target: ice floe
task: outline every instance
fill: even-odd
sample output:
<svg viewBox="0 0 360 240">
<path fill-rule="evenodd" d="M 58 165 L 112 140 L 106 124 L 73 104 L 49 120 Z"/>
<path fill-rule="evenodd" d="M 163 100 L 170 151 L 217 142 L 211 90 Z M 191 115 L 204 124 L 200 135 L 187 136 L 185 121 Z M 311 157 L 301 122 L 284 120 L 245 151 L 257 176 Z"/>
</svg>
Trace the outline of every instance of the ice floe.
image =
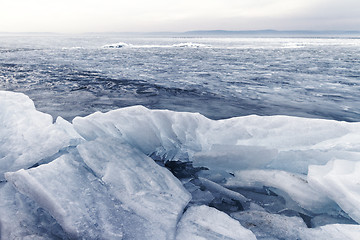
<svg viewBox="0 0 360 240">
<path fill-rule="evenodd" d="M 185 43 L 180 43 L 172 45 L 173 47 L 182 48 L 208 48 L 212 46 L 209 45 L 197 43 L 187 42 Z"/>
<path fill-rule="evenodd" d="M 131 44 L 123 42 L 119 42 L 117 43 L 109 44 L 102 46 L 102 48 L 109 49 L 131 48 L 210 48 L 213 46 L 199 43 L 195 43 L 191 42 L 180 43 L 169 45 L 150 45 L 152 44 L 145 45 L 141 45 Z"/>
<path fill-rule="evenodd" d="M 104 45 L 102 48 L 113 49 L 117 49 L 121 48 L 130 47 L 133 45 L 122 42 L 119 42 L 117 43 Z"/>
</svg>

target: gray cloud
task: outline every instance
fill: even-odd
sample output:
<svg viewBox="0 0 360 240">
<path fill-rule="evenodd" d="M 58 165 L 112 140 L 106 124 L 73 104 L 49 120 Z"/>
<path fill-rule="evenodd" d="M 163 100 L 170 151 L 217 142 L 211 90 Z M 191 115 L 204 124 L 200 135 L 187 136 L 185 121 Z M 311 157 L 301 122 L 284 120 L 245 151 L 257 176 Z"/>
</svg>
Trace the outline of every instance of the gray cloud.
<svg viewBox="0 0 360 240">
<path fill-rule="evenodd" d="M 61 0 L 48 1 L 42 0 L 6 0 L 0 2 L 0 31 L 46 31 L 69 32 L 106 31 L 181 31 L 205 29 L 245 30 L 254 29 L 305 30 L 360 30 L 360 16 L 358 12 L 360 8 L 360 1 L 356 0 L 329 1 L 323 0 L 242 0 L 184 0 L 180 1 L 170 0 L 129 0 Z"/>
</svg>

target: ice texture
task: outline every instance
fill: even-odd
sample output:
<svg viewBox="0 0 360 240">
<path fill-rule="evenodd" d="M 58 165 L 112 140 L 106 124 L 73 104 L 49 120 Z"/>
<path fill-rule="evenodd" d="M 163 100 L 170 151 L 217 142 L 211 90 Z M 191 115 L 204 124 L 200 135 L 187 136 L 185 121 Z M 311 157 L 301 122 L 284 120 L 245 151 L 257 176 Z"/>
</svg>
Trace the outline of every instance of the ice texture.
<svg viewBox="0 0 360 240">
<path fill-rule="evenodd" d="M 231 216 L 239 221 L 245 227 L 249 228 L 255 234 L 258 239 L 298 239 L 299 233 L 307 228 L 302 218 L 294 216 L 290 217 L 277 214 L 272 214 L 265 211 L 244 211 L 242 212 L 232 213 Z"/>
<path fill-rule="evenodd" d="M 67 236 L 57 222 L 47 212 L 40 208 L 38 204 L 25 196 L 16 191 L 16 189 L 9 183 L 2 183 L 0 186 L 0 239 L 39 239 L 67 239 Z"/>
<path fill-rule="evenodd" d="M 12 173 L 6 173 L 5 175 L 8 181 L 14 184 L 18 191 L 32 199 L 51 214 L 71 238 L 86 239 L 122 239 L 123 233 L 121 226 L 126 218 L 132 217 L 130 213 L 126 214 L 120 205 L 110 200 L 111 199 L 107 194 L 105 186 L 86 169 L 86 166 L 78 162 L 70 155 L 65 155 L 52 162 L 29 170 L 22 170 Z M 141 221 L 135 218 L 134 222 L 138 224 Z"/>
<path fill-rule="evenodd" d="M 145 239 L 170 239 L 174 238 L 177 222 L 190 199 L 189 193 L 184 189 L 179 181 L 167 170 L 155 164 L 151 159 L 132 149 L 127 146 L 120 145 L 98 140 L 78 146 L 80 155 L 74 153 L 65 155 L 48 164 L 27 170 L 20 170 L 14 173 L 6 173 L 6 178 L 22 193 L 31 198 L 50 213 L 64 229 L 69 236 L 77 238 L 94 239 Z M 82 162 L 80 156 L 84 157 L 86 164 Z"/>
<path fill-rule="evenodd" d="M 199 166 L 205 166 L 212 169 L 221 170 L 232 172 L 237 169 L 262 168 L 274 160 L 277 155 L 277 150 L 267 148 L 260 146 L 229 145 L 219 144 L 214 144 L 209 151 L 202 151 L 194 155 L 194 162 Z M 219 159 L 221 159 L 221 164 L 219 164 Z"/>
<path fill-rule="evenodd" d="M 195 113 L 185 113 L 162 110 L 150 110 L 140 106 L 134 106 L 103 113 L 98 112 L 83 118 L 75 118 L 73 122 L 75 129 L 85 138 L 89 140 L 106 134 L 123 139 L 133 146 L 148 155 L 155 154 L 166 160 L 187 159 L 193 161 L 196 166 L 204 166 L 213 169 L 232 171 L 248 169 L 264 169 L 269 168 L 298 173 L 307 174 L 308 166 L 316 164 L 324 164 L 335 157 L 344 156 L 350 160 L 357 160 L 360 156 L 358 149 L 360 145 L 360 124 L 335 121 L 284 116 L 248 116 L 215 121 Z"/>
<path fill-rule="evenodd" d="M 237 192 L 232 191 L 216 183 L 205 178 L 199 177 L 199 179 L 204 187 L 212 191 L 220 194 L 223 196 L 225 196 L 237 201 L 242 202 L 246 202 L 250 200 L 248 199 L 239 193 Z"/>
<path fill-rule="evenodd" d="M 60 117 L 53 124 L 53 118 L 49 115 L 36 110 L 33 102 L 25 94 L 4 91 L 0 91 L 0 124 L 1 128 L 0 135 L 0 181 L 4 179 L 4 173 L 8 171 L 15 171 L 24 168 L 30 167 L 36 163 L 41 161 L 54 155 L 60 150 L 70 146 L 76 145 L 81 138 L 74 130 L 72 125 Z"/>
<path fill-rule="evenodd" d="M 321 192 L 325 194 L 332 199 L 346 212 L 356 221 L 360 224 L 360 162 L 349 161 L 345 160 L 333 160 L 322 166 L 316 166 L 314 165 L 309 167 L 308 181 Z"/>
<path fill-rule="evenodd" d="M 145 219 L 152 224 L 152 228 L 159 230 L 158 239 L 162 239 L 162 235 L 167 236 L 163 239 L 172 239 L 176 230 L 176 225 L 182 214 L 183 210 L 190 200 L 191 196 L 184 188 L 178 179 L 177 179 L 166 169 L 157 165 L 153 160 L 139 151 L 119 141 L 110 138 L 102 139 L 101 138 L 78 146 L 79 152 L 84 161 L 92 170 L 99 179 L 104 183 L 111 194 L 117 199 L 121 201 L 123 206 Z"/>
<path fill-rule="evenodd" d="M 244 170 L 235 172 L 234 177 L 227 180 L 225 186 L 232 188 L 241 187 L 252 187 L 263 188 L 264 186 L 268 187 L 272 187 L 275 192 L 285 198 L 289 198 L 298 203 L 300 207 L 314 211 L 324 211 L 325 208 L 329 208 L 331 204 L 331 200 L 324 194 L 320 193 L 315 189 L 307 182 L 306 175 L 290 173 L 288 172 L 276 170 Z"/>
<path fill-rule="evenodd" d="M 303 240 L 314 240 L 312 239 L 321 240 L 337 239 L 342 240 L 358 240 L 360 237 L 360 226 L 358 225 L 344 224 L 331 224 L 317 228 L 309 229 L 303 229 L 305 230 L 299 233 L 299 238 Z"/>
<path fill-rule="evenodd" d="M 320 227 L 325 225 L 334 224 L 357 224 L 354 220 L 343 216 L 334 216 L 334 214 L 330 215 L 331 212 L 327 213 L 325 213 L 320 215 L 314 216 L 311 220 L 311 227 Z"/>
<path fill-rule="evenodd" d="M 178 229 L 176 239 L 179 240 L 190 240 L 211 239 L 218 240 L 216 239 L 239 240 L 256 240 L 255 235 L 249 230 L 245 228 L 237 221 L 233 219 L 228 215 L 213 208 L 203 205 L 188 208 L 185 213 L 178 225 Z"/>
<path fill-rule="evenodd" d="M 108 136 L 124 140 L 133 147 L 140 150 L 147 155 L 156 155 L 163 159 L 171 160 L 176 159 L 186 159 L 196 151 L 200 151 L 202 147 L 199 134 L 207 129 L 210 120 L 199 114 L 187 113 L 181 113 L 163 110 L 150 110 L 142 106 L 134 106 L 111 111 L 105 113 L 97 112 L 86 117 L 82 118 L 78 117 L 73 120 L 74 128 L 87 140 L 93 140 L 99 137 Z"/>
<path fill-rule="evenodd" d="M 242 225 L 250 229 L 256 235 L 257 239 L 269 239 L 273 240 L 290 239 L 312 240 L 315 239 L 323 240 L 336 239 L 352 240 L 359 239 L 360 235 L 360 225 L 342 224 L 331 224 L 314 228 L 308 228 L 300 217 L 294 216 L 290 217 L 277 214 L 272 214 L 264 211 L 254 210 L 252 211 L 244 211 L 231 214 L 232 218 L 239 220 Z"/>
<path fill-rule="evenodd" d="M 214 172 L 220 172 L 224 178 L 234 183 L 236 178 L 232 180 L 231 174 L 239 177 L 238 186 L 243 187 L 264 186 L 271 187 L 286 200 L 286 204 L 290 209 L 298 211 L 302 209 L 317 213 L 325 213 L 329 207 L 337 209 L 337 204 L 325 194 L 317 191 L 307 183 L 306 175 L 309 165 L 323 164 L 340 155 L 345 156 L 350 160 L 354 161 L 360 156 L 357 148 L 360 144 L 359 124 L 324 120 L 282 116 L 272 116 L 266 117 L 250 116 L 214 121 L 194 113 L 182 113 L 163 110 L 150 110 L 140 106 L 135 106 L 103 113 L 98 112 L 83 118 L 75 118 L 73 122 L 75 128 L 87 141 L 92 140 L 105 136 L 110 136 L 125 141 L 131 146 L 150 156 L 164 160 L 193 161 L 194 165 L 200 167 L 206 167 Z M 194 190 L 193 195 L 198 203 L 210 203 L 213 195 L 200 190 Z M 235 172 L 249 170 L 242 175 Z"/>
<path fill-rule="evenodd" d="M 135 239 L 160 239 L 225 238 L 236 239 L 243 234 L 254 239 L 254 235 L 243 227 L 250 229 L 260 238 L 277 239 L 276 234 L 283 234 L 287 239 L 324 236 L 353 238 L 359 235 L 358 225 L 322 225 L 336 223 L 354 223 L 350 217 L 359 223 L 359 174 L 360 124 L 335 121 L 282 116 L 248 116 L 215 121 L 196 113 L 176 112 L 165 110 L 150 110 L 141 106 L 128 107 L 104 113 L 98 112 L 85 117 L 76 117 L 71 124 L 59 117 L 54 124 L 52 117 L 37 111 L 32 101 L 23 94 L 0 91 L 0 175 L 0 233 L 3 238 L 22 238 Z M 182 177 L 175 171 L 177 163 L 184 163 Z M 338 233 L 330 228 L 331 226 L 344 232 Z M 204 204 L 212 206 L 218 210 L 206 206 L 195 206 Z M 317 227 L 311 230 L 308 226 Z M 183 184 L 174 175 L 180 178 Z"/>
</svg>

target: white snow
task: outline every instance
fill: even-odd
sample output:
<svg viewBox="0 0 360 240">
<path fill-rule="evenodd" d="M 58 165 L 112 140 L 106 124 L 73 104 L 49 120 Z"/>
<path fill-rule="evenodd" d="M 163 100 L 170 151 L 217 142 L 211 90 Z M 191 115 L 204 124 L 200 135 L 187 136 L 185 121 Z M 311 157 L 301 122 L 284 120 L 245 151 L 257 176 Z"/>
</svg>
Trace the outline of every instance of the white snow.
<svg viewBox="0 0 360 240">
<path fill-rule="evenodd" d="M 185 213 L 178 225 L 178 229 L 176 239 L 179 240 L 203 240 L 207 239 L 218 240 L 222 239 L 245 240 L 256 240 L 255 235 L 249 230 L 245 228 L 237 221 L 233 219 L 226 214 L 215 209 L 203 205 L 201 206 L 196 206 L 188 208 Z"/>
</svg>

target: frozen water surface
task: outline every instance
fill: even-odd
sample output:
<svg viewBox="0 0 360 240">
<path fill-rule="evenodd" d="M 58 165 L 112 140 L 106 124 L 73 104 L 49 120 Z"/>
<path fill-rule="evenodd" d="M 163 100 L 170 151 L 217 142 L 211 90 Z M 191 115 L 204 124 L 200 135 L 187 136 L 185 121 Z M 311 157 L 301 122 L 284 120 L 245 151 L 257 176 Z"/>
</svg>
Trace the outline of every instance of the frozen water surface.
<svg viewBox="0 0 360 240">
<path fill-rule="evenodd" d="M 360 239 L 359 180 L 360 134 L 358 98 L 359 62 L 359 39 L 346 37 L 326 38 L 200 38 L 185 36 L 170 37 L 148 36 L 127 37 L 114 34 L 105 36 L 84 35 L 80 36 L 22 36 L 0 35 L 0 239 L 305 239 Z"/>
</svg>

